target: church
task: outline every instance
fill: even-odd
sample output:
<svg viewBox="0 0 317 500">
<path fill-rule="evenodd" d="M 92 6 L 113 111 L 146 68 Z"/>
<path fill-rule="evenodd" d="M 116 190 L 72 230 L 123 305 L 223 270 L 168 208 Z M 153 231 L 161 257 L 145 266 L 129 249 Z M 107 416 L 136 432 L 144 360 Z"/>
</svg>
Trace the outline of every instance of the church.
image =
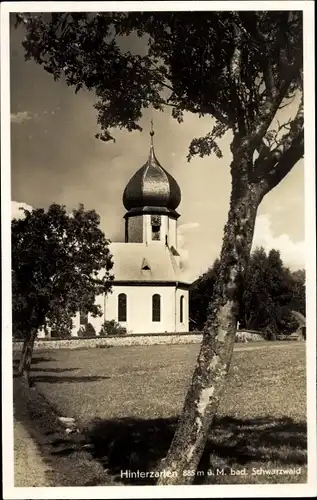
<svg viewBox="0 0 317 500">
<path fill-rule="evenodd" d="M 128 334 L 141 334 L 189 332 L 189 289 L 190 283 L 186 278 L 186 272 L 182 267 L 180 255 L 177 249 L 177 222 L 180 216 L 177 210 L 181 200 L 181 191 L 176 181 L 160 164 L 155 155 L 153 140 L 154 132 L 152 126 L 150 134 L 150 149 L 147 161 L 130 179 L 123 192 L 123 203 L 125 210 L 125 242 L 111 242 L 109 248 L 113 258 L 114 265 L 112 271 L 114 277 L 112 291 L 106 295 L 97 297 L 96 302 L 102 310 L 102 316 L 95 318 L 91 316 L 84 318 L 78 313 L 73 322 L 72 336 L 76 336 L 79 328 L 89 321 L 98 335 L 104 321 L 114 320 L 127 330 Z"/>
</svg>

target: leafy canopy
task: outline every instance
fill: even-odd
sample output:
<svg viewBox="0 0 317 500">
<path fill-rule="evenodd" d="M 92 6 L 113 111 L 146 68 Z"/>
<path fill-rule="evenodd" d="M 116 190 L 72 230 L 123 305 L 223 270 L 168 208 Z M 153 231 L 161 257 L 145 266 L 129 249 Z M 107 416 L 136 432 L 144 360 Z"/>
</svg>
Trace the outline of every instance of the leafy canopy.
<svg viewBox="0 0 317 500">
<path fill-rule="evenodd" d="M 273 169 L 284 154 L 286 162 L 291 158 L 294 165 L 303 154 L 303 118 L 301 104 L 294 120 L 272 128 L 273 119 L 280 108 L 289 104 L 302 89 L 302 13 L 297 11 L 209 12 L 143 12 L 61 13 L 30 15 L 17 15 L 17 25 L 24 23 L 27 33 L 24 45 L 26 59 L 33 59 L 58 80 L 63 75 L 67 84 L 74 87 L 77 92 L 83 88 L 93 91 L 97 99 L 95 106 L 101 130 L 97 137 L 105 141 L 114 139 L 112 129 L 116 127 L 141 131 L 139 121 L 145 108 L 152 107 L 157 110 L 171 109 L 172 116 L 181 123 L 185 111 L 212 118 L 210 132 L 204 137 L 194 138 L 190 144 L 188 159 L 197 153 L 201 156 L 215 153 L 219 158 L 222 154 L 217 141 L 229 129 L 233 134 L 232 151 L 247 149 L 250 159 L 256 150 L 260 153 L 255 165 L 257 177 L 263 175 L 263 168 L 270 174 L 271 188 L 279 182 Z M 140 54 L 122 50 L 122 39 L 133 34 L 144 40 L 144 53 Z"/>
<path fill-rule="evenodd" d="M 296 329 L 298 325 L 293 316 L 292 311 L 297 311 L 305 316 L 305 272 L 301 270 L 292 272 L 283 264 L 279 251 L 273 249 L 267 254 L 263 248 L 257 248 L 251 255 L 249 266 L 246 274 L 244 290 L 242 297 L 239 315 L 238 319 L 242 328 L 263 331 L 269 335 L 277 333 L 290 333 Z M 206 321 L 208 304 L 213 305 L 215 290 L 215 285 L 219 271 L 219 260 L 217 259 L 209 270 L 193 283 L 190 290 L 190 316 L 195 322 L 195 328 L 201 329 Z"/>
<path fill-rule="evenodd" d="M 193 282 L 190 288 L 189 314 L 190 320 L 190 328 L 197 330 L 202 330 L 207 318 L 209 303 L 212 308 L 213 303 L 212 299 L 214 295 L 216 282 L 220 271 L 220 260 L 216 259 L 211 267 L 201 276 Z"/>
<path fill-rule="evenodd" d="M 13 322 L 15 331 L 23 336 L 32 330 L 47 326 L 69 328 L 71 323 L 71 318 L 79 309 L 98 316 L 101 310 L 95 303 L 95 296 L 110 291 L 112 278 L 111 269 L 113 265 L 107 239 L 99 227 L 100 217 L 94 210 L 85 211 L 82 204 L 69 215 L 65 207 L 53 203 L 47 210 L 37 209 L 30 211 L 23 209 L 25 218 L 12 220 L 12 275 L 13 297 Z"/>
</svg>

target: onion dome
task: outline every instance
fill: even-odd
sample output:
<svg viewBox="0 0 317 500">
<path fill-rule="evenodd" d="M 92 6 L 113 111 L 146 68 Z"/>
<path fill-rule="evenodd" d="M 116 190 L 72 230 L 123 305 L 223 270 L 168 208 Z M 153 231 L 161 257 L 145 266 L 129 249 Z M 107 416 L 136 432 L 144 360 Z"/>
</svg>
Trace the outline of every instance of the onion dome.
<svg viewBox="0 0 317 500">
<path fill-rule="evenodd" d="M 159 213 L 173 213 L 177 215 L 175 211 L 181 200 L 181 192 L 179 186 L 176 181 L 159 163 L 155 155 L 153 141 L 154 132 L 152 125 L 150 134 L 151 138 L 150 153 L 147 161 L 133 176 L 128 183 L 123 194 L 123 204 L 130 214 L 138 212 Z"/>
</svg>

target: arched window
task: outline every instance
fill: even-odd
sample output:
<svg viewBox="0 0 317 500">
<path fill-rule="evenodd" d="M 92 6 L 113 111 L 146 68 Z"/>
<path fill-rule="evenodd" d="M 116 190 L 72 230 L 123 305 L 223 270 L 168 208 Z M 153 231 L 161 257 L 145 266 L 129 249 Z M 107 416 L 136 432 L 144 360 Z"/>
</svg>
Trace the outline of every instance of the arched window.
<svg viewBox="0 0 317 500">
<path fill-rule="evenodd" d="M 152 321 L 155 322 L 160 322 L 161 318 L 161 298 L 159 294 L 154 294 L 152 297 Z"/>
<path fill-rule="evenodd" d="M 122 293 L 120 293 L 118 297 L 118 320 L 119 322 L 123 322 L 127 321 L 127 298 L 126 294 Z"/>
<path fill-rule="evenodd" d="M 184 298 L 183 294 L 180 298 L 180 323 L 183 323 L 184 321 Z"/>
<path fill-rule="evenodd" d="M 161 221 L 161 216 L 159 215 L 152 215 L 151 218 L 152 236 L 152 240 L 160 240 Z"/>
<path fill-rule="evenodd" d="M 80 326 L 86 326 L 88 323 L 88 314 L 86 312 L 80 311 Z"/>
</svg>

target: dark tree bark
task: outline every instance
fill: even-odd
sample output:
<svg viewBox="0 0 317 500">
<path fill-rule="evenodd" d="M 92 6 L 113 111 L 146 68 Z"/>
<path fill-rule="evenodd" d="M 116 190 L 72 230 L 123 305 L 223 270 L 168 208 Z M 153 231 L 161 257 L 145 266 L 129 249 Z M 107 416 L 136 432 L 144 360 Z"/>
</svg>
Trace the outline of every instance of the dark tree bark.
<svg viewBox="0 0 317 500">
<path fill-rule="evenodd" d="M 31 386 L 30 373 L 34 345 L 37 333 L 37 329 L 31 329 L 33 330 L 29 333 L 24 341 L 21 355 L 18 373 L 21 377 L 23 375 L 28 386 Z"/>
<path fill-rule="evenodd" d="M 26 353 L 27 345 L 28 341 L 26 337 L 23 342 L 22 352 L 21 353 L 19 366 L 18 371 L 18 375 L 22 375 L 24 370 L 26 355 Z"/>
<path fill-rule="evenodd" d="M 250 256 L 255 222 L 258 207 L 264 194 L 260 183 L 246 181 L 248 169 L 243 160 L 240 165 L 234 160 L 231 167 L 233 186 L 227 224 L 226 224 L 221 254 L 220 271 L 214 302 L 210 304 L 206 323 L 204 328 L 202 344 L 192 379 L 190 388 L 187 394 L 179 423 L 167 457 L 162 462 L 161 467 L 166 473 L 159 479 L 158 484 L 189 484 L 194 480 L 193 476 L 184 476 L 182 471 L 187 470 L 196 471 L 206 443 L 209 429 L 216 413 L 220 398 L 222 394 L 233 351 L 241 295 L 243 291 L 243 280 Z"/>
</svg>

